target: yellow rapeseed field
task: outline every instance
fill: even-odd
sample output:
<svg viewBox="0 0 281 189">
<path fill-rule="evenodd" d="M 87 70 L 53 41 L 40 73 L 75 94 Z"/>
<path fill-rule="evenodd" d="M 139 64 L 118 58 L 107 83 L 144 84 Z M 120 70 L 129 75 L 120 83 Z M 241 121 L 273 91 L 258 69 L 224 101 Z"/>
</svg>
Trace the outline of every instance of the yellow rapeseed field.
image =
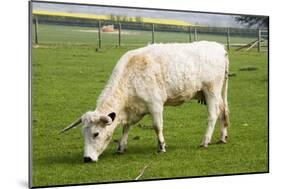
<svg viewBox="0 0 281 189">
<path fill-rule="evenodd" d="M 84 13 L 73 13 L 61 12 L 57 12 L 41 10 L 33 10 L 32 14 L 33 13 L 35 15 L 43 15 L 56 16 L 60 16 L 78 18 L 92 19 L 99 20 L 110 20 L 109 16 L 105 15 L 86 14 Z M 189 23 L 184 21 L 179 20 L 165 19 L 149 18 L 143 17 L 142 20 L 145 23 L 164 24 L 169 25 L 186 26 L 190 26 L 193 25 Z M 130 19 L 134 22 L 136 22 L 136 18 L 134 18 Z"/>
</svg>

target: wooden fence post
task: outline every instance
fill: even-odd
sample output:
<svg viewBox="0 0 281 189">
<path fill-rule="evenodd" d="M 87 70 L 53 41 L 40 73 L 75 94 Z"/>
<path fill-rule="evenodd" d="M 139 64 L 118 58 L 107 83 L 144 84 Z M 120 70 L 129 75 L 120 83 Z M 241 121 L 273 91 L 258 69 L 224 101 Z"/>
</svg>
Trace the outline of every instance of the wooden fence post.
<svg viewBox="0 0 281 189">
<path fill-rule="evenodd" d="M 227 28 L 227 50 L 230 50 L 230 30 L 231 29 Z"/>
<path fill-rule="evenodd" d="M 197 41 L 197 30 L 195 26 L 194 29 L 194 40 Z"/>
<path fill-rule="evenodd" d="M 121 44 L 121 23 L 118 23 L 118 45 L 120 48 Z"/>
<path fill-rule="evenodd" d="M 38 19 L 36 16 L 34 20 L 35 21 L 34 25 L 35 33 L 35 43 L 38 44 Z"/>
<path fill-rule="evenodd" d="M 190 25 L 189 28 L 189 42 L 192 42 L 191 27 Z"/>
<path fill-rule="evenodd" d="M 261 52 L 261 31 L 259 28 L 257 32 L 258 48 L 258 52 Z"/>
<path fill-rule="evenodd" d="M 101 47 L 101 39 L 102 41 L 101 36 L 101 22 L 99 19 L 98 24 L 98 44 L 99 50 Z"/>
<path fill-rule="evenodd" d="M 155 31 L 154 24 L 152 24 L 152 44 L 156 43 L 155 42 L 155 37 L 154 34 L 155 36 Z"/>
</svg>

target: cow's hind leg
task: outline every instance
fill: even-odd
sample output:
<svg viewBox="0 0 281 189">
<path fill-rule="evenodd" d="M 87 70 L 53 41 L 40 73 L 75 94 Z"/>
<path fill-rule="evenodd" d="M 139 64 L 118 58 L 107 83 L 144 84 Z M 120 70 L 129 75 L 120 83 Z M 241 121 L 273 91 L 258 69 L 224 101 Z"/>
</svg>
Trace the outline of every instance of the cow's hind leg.
<svg viewBox="0 0 281 189">
<path fill-rule="evenodd" d="M 129 133 L 130 126 L 128 125 L 123 125 L 123 132 L 120 140 L 119 143 L 117 150 L 117 153 L 121 154 L 125 152 L 127 148 L 128 133 Z"/>
<path fill-rule="evenodd" d="M 208 117 L 208 122 L 207 129 L 202 141 L 201 146 L 204 147 L 208 147 L 208 145 L 211 141 L 211 140 L 216 122 L 218 117 L 220 113 L 220 109 L 219 106 L 221 101 L 221 97 L 212 93 L 205 93 L 206 101 L 207 99 Z"/>
<path fill-rule="evenodd" d="M 165 146 L 165 142 L 163 134 L 163 105 L 161 104 L 157 104 L 155 103 L 149 107 L 149 110 L 152 116 L 153 126 L 154 129 L 156 133 L 157 137 L 158 146 L 157 151 L 160 152 L 166 152 Z"/>
</svg>

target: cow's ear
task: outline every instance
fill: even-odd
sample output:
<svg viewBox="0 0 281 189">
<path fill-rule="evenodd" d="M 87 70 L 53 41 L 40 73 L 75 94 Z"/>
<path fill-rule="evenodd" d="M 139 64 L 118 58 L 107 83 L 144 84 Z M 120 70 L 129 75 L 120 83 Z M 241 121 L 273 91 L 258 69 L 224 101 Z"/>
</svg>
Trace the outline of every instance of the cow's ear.
<svg viewBox="0 0 281 189">
<path fill-rule="evenodd" d="M 109 125 L 113 122 L 112 121 L 110 117 L 109 116 L 101 115 L 100 117 L 100 121 L 105 125 L 103 126 Z"/>
<path fill-rule="evenodd" d="M 100 121 L 104 123 L 105 126 L 110 125 L 111 125 L 114 120 L 116 116 L 116 113 L 113 112 L 107 115 L 101 115 L 100 117 Z"/>
<path fill-rule="evenodd" d="M 116 116 L 116 113 L 114 112 L 112 112 L 107 115 L 111 118 L 112 122 L 113 122 Z"/>
</svg>

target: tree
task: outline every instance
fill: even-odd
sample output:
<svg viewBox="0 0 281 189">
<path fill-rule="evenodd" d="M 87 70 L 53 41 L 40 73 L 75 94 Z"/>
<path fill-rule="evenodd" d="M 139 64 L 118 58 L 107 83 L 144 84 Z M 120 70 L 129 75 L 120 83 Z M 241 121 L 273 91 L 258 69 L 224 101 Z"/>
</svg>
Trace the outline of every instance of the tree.
<svg viewBox="0 0 281 189">
<path fill-rule="evenodd" d="M 114 21 L 119 21 L 117 22 L 121 21 L 122 17 L 123 16 L 117 15 L 116 16 L 116 20 Z"/>
<path fill-rule="evenodd" d="M 250 27 L 255 26 L 259 27 L 263 27 L 268 28 L 269 26 L 269 17 L 263 16 L 253 16 L 244 15 L 240 16 L 236 16 L 235 19 L 236 21 L 241 23 L 244 24 L 248 25 Z"/>
<path fill-rule="evenodd" d="M 111 21 L 115 21 L 115 16 L 112 14 L 111 14 L 108 16 Z"/>
<path fill-rule="evenodd" d="M 121 16 L 121 20 L 124 22 L 128 21 L 129 20 L 127 16 Z"/>
<path fill-rule="evenodd" d="M 135 18 L 136 22 L 140 23 L 143 22 L 143 18 L 139 16 L 138 16 Z"/>
</svg>

